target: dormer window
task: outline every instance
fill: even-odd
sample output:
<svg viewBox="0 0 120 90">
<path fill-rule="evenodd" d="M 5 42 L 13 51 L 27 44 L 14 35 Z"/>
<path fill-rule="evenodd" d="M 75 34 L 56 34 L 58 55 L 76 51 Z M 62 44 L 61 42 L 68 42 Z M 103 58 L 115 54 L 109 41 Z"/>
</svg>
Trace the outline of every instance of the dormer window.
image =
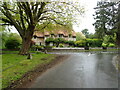
<svg viewBox="0 0 120 90">
<path fill-rule="evenodd" d="M 63 35 L 64 34 L 59 34 L 59 37 L 62 37 Z"/>
</svg>

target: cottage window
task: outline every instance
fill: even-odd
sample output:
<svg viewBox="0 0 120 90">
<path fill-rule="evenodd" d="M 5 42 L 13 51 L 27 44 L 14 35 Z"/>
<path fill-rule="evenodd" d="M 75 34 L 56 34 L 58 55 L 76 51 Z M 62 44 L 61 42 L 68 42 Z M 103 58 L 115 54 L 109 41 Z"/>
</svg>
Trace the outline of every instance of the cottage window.
<svg viewBox="0 0 120 90">
<path fill-rule="evenodd" d="M 38 36 L 33 36 L 34 39 L 38 38 L 36 37 Z"/>
<path fill-rule="evenodd" d="M 40 41 L 40 45 L 41 47 L 41 43 Z"/>
<path fill-rule="evenodd" d="M 51 34 L 52 39 L 54 36 L 54 34 Z"/>
<path fill-rule="evenodd" d="M 59 37 L 62 37 L 64 35 L 60 34 L 59 33 Z"/>
</svg>

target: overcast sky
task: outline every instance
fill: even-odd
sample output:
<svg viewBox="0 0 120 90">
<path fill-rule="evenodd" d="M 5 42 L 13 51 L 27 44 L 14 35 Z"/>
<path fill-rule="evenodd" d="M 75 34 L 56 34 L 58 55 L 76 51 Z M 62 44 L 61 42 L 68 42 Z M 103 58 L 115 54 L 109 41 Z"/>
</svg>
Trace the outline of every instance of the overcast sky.
<svg viewBox="0 0 120 90">
<path fill-rule="evenodd" d="M 80 25 L 74 25 L 73 28 L 76 32 L 79 32 L 84 29 L 88 29 L 90 33 L 94 33 L 95 31 L 94 26 L 92 25 L 95 21 L 93 17 L 93 15 L 95 11 L 94 12 L 94 7 L 98 6 L 97 5 L 97 1 L 99 0 L 79 0 L 79 1 L 83 6 L 84 4 L 85 9 L 85 13 L 84 17 L 81 17 L 80 21 Z"/>
</svg>

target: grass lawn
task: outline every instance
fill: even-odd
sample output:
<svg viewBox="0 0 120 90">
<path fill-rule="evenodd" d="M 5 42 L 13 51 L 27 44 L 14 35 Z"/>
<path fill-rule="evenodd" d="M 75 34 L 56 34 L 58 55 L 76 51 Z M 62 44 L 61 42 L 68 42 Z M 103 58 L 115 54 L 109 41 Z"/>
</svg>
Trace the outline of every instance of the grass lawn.
<svg viewBox="0 0 120 90">
<path fill-rule="evenodd" d="M 28 57 L 26 56 L 24 56 L 16 54 L 3 54 L 2 57 L 2 71 L 3 69 L 2 74 L 2 88 L 5 88 L 13 82 L 18 79 L 22 77 L 22 75 L 23 75 L 27 72 L 31 70 L 35 70 L 33 69 L 39 64 L 46 64 L 53 60 L 55 57 L 54 55 L 46 54 L 40 53 L 42 54 L 32 54 L 32 60 L 25 59 Z M 46 58 L 48 60 L 42 60 L 42 58 Z"/>
<path fill-rule="evenodd" d="M 2 51 L 2 53 L 8 54 L 12 54 L 19 53 L 19 51 Z M 37 51 L 30 51 L 30 53 L 35 53 Z"/>
</svg>

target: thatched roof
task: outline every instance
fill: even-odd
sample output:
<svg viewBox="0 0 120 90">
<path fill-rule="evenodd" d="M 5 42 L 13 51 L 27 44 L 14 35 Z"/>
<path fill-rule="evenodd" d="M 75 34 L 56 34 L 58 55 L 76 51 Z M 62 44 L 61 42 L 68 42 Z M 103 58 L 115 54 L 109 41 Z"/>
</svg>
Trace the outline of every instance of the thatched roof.
<svg viewBox="0 0 120 90">
<path fill-rule="evenodd" d="M 56 35 L 61 34 L 65 35 L 63 36 L 68 36 L 70 33 L 72 36 L 76 36 L 76 33 L 73 31 L 69 32 L 71 31 L 63 30 L 59 30 L 47 31 L 40 32 L 39 30 L 35 30 L 34 35 L 34 36 L 41 37 L 48 36 L 52 34 Z"/>
</svg>

